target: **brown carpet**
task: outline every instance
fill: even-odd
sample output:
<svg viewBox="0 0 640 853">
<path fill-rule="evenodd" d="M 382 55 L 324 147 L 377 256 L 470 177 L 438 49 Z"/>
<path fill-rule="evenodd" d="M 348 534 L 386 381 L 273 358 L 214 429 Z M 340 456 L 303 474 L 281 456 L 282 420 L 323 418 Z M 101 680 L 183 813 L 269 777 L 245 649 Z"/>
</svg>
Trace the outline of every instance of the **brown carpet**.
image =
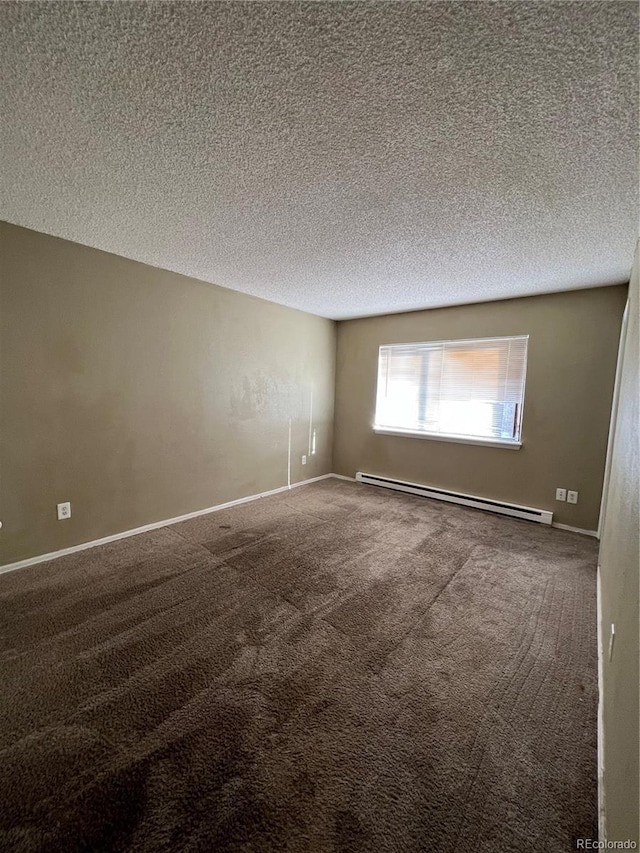
<svg viewBox="0 0 640 853">
<path fill-rule="evenodd" d="M 595 541 L 579 535 L 343 481 L 327 481 L 0 576 L 2 713 L 0 721 L 1 849 L 14 851 L 333 851 L 471 853 L 518 851 L 570 851 L 575 837 L 596 837 L 596 736 Z"/>
</svg>

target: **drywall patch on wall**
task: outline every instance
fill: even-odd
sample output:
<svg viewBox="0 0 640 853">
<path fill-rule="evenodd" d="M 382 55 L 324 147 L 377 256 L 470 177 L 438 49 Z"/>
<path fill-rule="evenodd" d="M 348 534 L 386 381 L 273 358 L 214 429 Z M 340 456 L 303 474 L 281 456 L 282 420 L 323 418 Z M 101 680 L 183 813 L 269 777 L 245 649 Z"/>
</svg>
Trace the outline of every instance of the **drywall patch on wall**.
<svg viewBox="0 0 640 853">
<path fill-rule="evenodd" d="M 331 472 L 336 323 L 69 242 L 3 223 L 0 227 L 3 262 L 1 287 L 0 464 L 2 469 L 0 563 L 9 563 L 253 494 L 269 491 L 288 484 L 289 420 L 291 424 L 291 483 Z M 301 465 L 308 448 L 310 391 L 314 394 L 314 425 L 317 435 L 317 453 Z M 72 503 L 72 517 L 60 524 L 56 518 L 56 504 L 64 500 Z"/>
<path fill-rule="evenodd" d="M 260 369 L 243 377 L 240 389 L 232 389 L 230 397 L 229 414 L 230 421 L 242 421 L 265 417 L 281 420 L 290 417 L 301 415 L 305 409 L 305 401 L 312 392 L 310 388 L 302 385 L 289 378 L 276 378 L 267 375 L 264 370 Z"/>
</svg>

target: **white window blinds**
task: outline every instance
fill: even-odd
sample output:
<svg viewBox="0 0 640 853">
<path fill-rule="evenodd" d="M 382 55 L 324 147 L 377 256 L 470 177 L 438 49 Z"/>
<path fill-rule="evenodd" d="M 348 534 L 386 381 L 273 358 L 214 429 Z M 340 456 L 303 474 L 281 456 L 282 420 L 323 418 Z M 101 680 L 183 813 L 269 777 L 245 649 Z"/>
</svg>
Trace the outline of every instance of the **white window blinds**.
<svg viewBox="0 0 640 853">
<path fill-rule="evenodd" d="M 508 443 L 519 442 L 520 437 L 526 368 L 528 336 L 381 346 L 379 352 L 378 380 L 375 423 L 375 429 L 458 437 L 470 437 Z"/>
</svg>

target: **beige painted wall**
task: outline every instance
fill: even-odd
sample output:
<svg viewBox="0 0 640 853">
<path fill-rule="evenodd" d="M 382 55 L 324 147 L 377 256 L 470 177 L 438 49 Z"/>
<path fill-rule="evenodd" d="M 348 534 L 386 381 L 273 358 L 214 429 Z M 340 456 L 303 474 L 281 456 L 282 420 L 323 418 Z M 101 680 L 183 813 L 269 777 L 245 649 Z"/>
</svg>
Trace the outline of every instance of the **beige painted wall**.
<svg viewBox="0 0 640 853">
<path fill-rule="evenodd" d="M 640 247 L 636 256 L 629 293 L 629 314 L 620 378 L 618 402 L 600 553 L 601 611 L 601 640 L 604 652 L 602 664 L 601 700 L 602 704 L 604 777 L 603 791 L 606 838 L 611 841 L 634 840 L 640 848 L 639 816 L 639 644 L 640 614 L 639 610 L 640 554 L 639 534 L 640 518 L 639 365 L 640 355 L 639 332 L 640 297 L 639 293 Z M 611 625 L 615 624 L 615 638 L 611 661 L 608 655 Z"/>
<path fill-rule="evenodd" d="M 597 528 L 621 319 L 628 287 L 618 286 L 346 321 L 338 324 L 336 411 L 334 434 L 334 471 L 351 477 L 359 470 L 554 511 L 554 521 L 589 530 Z M 381 344 L 513 335 L 530 334 L 521 450 L 458 444 L 400 436 L 375 435 L 372 429 L 375 409 L 378 348 Z M 576 506 L 554 501 L 556 486 L 579 491 L 579 502 Z"/>
<path fill-rule="evenodd" d="M 335 326 L 333 322 L 106 253 L 3 223 L 0 227 L 1 252 L 0 503 L 0 565 L 38 555 L 287 484 L 288 418 L 292 418 L 292 482 L 331 472 L 334 383 Z M 304 468 L 300 457 L 308 452 L 310 399 L 313 391 L 313 426 L 317 431 L 317 453 Z M 57 522 L 56 503 L 70 500 L 73 518 Z"/>
</svg>

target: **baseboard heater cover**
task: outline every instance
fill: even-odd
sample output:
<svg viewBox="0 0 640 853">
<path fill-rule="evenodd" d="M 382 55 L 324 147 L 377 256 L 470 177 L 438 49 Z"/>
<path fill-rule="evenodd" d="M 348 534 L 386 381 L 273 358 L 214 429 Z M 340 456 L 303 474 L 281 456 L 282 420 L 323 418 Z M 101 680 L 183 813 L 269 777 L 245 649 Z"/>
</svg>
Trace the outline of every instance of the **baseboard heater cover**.
<svg viewBox="0 0 640 853">
<path fill-rule="evenodd" d="M 362 472 L 356 472 L 356 481 L 366 484 L 372 485 L 457 504 L 503 515 L 550 525 L 553 519 L 553 513 L 549 511 L 497 501 L 467 494 L 448 491 L 433 487 L 404 481 L 396 480 Z"/>
</svg>

